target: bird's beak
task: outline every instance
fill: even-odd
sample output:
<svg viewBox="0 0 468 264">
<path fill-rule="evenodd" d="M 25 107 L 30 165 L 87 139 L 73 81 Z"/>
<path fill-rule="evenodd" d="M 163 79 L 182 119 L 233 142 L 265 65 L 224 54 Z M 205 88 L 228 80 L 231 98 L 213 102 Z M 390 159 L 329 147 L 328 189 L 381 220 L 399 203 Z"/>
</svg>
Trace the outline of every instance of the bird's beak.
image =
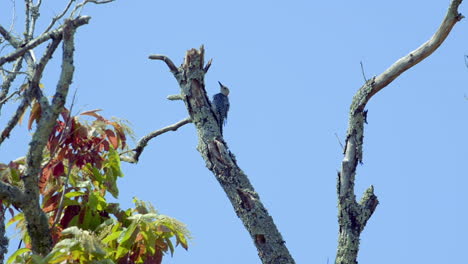
<svg viewBox="0 0 468 264">
<path fill-rule="evenodd" d="M 225 86 L 223 85 L 222 84 L 219 80 L 218 82 L 221 87 Z"/>
</svg>

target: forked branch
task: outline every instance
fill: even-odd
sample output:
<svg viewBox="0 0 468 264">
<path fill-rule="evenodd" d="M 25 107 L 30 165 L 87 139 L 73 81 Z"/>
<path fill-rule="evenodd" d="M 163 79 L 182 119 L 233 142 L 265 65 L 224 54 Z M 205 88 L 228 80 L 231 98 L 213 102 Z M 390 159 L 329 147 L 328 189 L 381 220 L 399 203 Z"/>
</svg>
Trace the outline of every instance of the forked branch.
<svg viewBox="0 0 468 264">
<path fill-rule="evenodd" d="M 366 224 L 378 205 L 378 200 L 374 193 L 374 189 L 372 185 L 367 189 L 360 202 L 357 202 L 354 191 L 354 184 L 357 166 L 362 160 L 362 150 L 364 130 L 364 123 L 366 123 L 367 112 L 365 108 L 370 98 L 389 84 L 401 74 L 421 61 L 426 58 L 431 54 L 443 43 L 455 24 L 464 17 L 458 13 L 458 8 L 462 1 L 460 0 L 452 0 L 446 15 L 438 30 L 430 39 L 418 48 L 397 61 L 381 74 L 367 81 L 358 91 L 355 95 L 351 104 L 349 117 L 349 121 L 341 170 L 338 174 L 338 182 L 337 186 L 339 215 L 338 220 L 340 228 L 337 253 L 335 264 L 356 264 L 359 247 L 359 243 L 360 235 Z"/>
</svg>

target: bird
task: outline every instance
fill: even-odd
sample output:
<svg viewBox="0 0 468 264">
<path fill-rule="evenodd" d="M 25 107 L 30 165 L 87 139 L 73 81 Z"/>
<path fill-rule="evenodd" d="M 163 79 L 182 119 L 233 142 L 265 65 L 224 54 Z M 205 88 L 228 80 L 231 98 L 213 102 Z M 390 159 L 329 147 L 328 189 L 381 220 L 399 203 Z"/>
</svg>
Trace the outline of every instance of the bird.
<svg viewBox="0 0 468 264">
<path fill-rule="evenodd" d="M 230 92 L 228 88 L 218 81 L 218 82 L 220 86 L 220 93 L 215 94 L 212 101 L 213 103 L 213 109 L 218 120 L 220 128 L 221 134 L 223 134 L 223 127 L 226 123 L 228 113 L 230 105 L 228 96 Z"/>
</svg>

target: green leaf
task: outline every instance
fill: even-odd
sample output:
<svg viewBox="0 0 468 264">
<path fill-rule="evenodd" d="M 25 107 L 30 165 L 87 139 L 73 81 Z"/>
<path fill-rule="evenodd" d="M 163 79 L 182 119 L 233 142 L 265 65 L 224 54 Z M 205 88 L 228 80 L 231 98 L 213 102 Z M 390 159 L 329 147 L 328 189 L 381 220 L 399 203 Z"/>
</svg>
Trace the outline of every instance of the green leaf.
<svg viewBox="0 0 468 264">
<path fill-rule="evenodd" d="M 120 246 L 119 246 L 117 250 L 116 257 L 114 258 L 118 259 L 126 255 L 129 251 L 130 250 L 124 247 Z"/>
<path fill-rule="evenodd" d="M 166 243 L 169 247 L 171 254 L 172 257 L 174 252 L 174 247 L 171 240 L 168 238 L 166 238 L 164 239 Z"/>
<path fill-rule="evenodd" d="M 102 197 L 98 191 L 94 191 L 89 194 L 89 198 L 88 205 L 93 211 L 100 211 L 104 210 L 107 206 L 107 203 L 104 197 Z"/>
<path fill-rule="evenodd" d="M 73 205 L 80 205 L 83 203 L 79 202 L 80 201 L 66 199 L 65 201 L 64 199 L 63 206 L 65 207 Z"/>
<path fill-rule="evenodd" d="M 10 167 L 10 172 L 12 179 L 13 182 L 19 182 L 20 180 L 20 176 L 17 169 L 11 168 Z"/>
<path fill-rule="evenodd" d="M 78 196 L 82 196 L 86 193 L 79 191 L 72 191 L 74 192 L 69 192 L 65 194 L 65 197 L 70 198 L 76 197 Z"/>
<path fill-rule="evenodd" d="M 151 230 L 147 231 L 149 232 L 145 232 L 144 236 L 145 238 L 145 242 L 148 252 L 150 252 L 151 255 L 154 255 L 156 251 L 156 241 L 157 237 L 153 231 Z"/>
<path fill-rule="evenodd" d="M 136 222 L 132 222 L 128 228 L 122 231 L 121 235 L 118 240 L 118 241 L 121 245 L 126 244 L 128 243 L 125 243 L 131 239 L 134 232 L 137 226 L 137 224 Z M 130 242 L 133 243 L 133 241 Z"/>
<path fill-rule="evenodd" d="M 21 213 L 19 213 L 9 220 L 6 226 L 7 228 L 12 224 L 16 222 L 24 221 L 24 215 L 21 211 Z"/>
<path fill-rule="evenodd" d="M 109 150 L 108 155 L 108 161 L 107 166 L 112 169 L 113 175 L 115 176 L 122 177 L 124 176 L 121 170 L 121 168 L 120 157 L 118 153 L 115 149 L 111 147 Z"/>
<path fill-rule="evenodd" d="M 75 186 L 79 188 L 83 188 L 90 189 L 92 185 L 90 181 L 88 180 L 84 181 L 78 181 Z"/>
<path fill-rule="evenodd" d="M 22 248 L 20 249 L 19 249 L 12 254 L 8 259 L 6 263 L 8 264 L 13 263 L 19 263 L 17 262 L 13 262 L 16 261 L 16 258 L 24 253 L 29 252 L 31 252 L 31 250 L 27 248 Z"/>
<path fill-rule="evenodd" d="M 118 232 L 114 232 L 107 236 L 101 241 L 106 244 L 110 242 L 110 241 L 114 241 L 115 240 L 121 235 L 122 231 L 116 231 Z"/>
<path fill-rule="evenodd" d="M 93 174 L 91 175 L 95 178 L 93 179 L 101 184 L 102 184 L 104 180 L 103 176 L 100 171 L 96 168 L 92 166 L 88 163 L 86 166 L 88 170 Z"/>
</svg>

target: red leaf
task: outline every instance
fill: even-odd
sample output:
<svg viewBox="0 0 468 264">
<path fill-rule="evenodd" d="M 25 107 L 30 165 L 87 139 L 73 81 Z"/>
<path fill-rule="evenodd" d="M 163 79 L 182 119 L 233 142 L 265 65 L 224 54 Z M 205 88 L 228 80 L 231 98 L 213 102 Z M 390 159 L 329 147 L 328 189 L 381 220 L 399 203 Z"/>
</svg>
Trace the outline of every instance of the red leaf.
<svg viewBox="0 0 468 264">
<path fill-rule="evenodd" d="M 52 173 L 52 166 L 51 168 L 52 163 L 50 163 L 45 167 L 43 169 L 41 175 L 39 179 L 39 188 L 42 195 L 43 193 L 45 188 L 47 184 L 48 180 L 50 177 Z"/>
<path fill-rule="evenodd" d="M 106 129 L 105 132 L 107 137 L 115 150 L 116 149 L 118 148 L 118 139 L 113 131 L 109 129 Z"/>
<path fill-rule="evenodd" d="M 80 114 L 81 115 L 86 115 L 95 117 L 96 119 L 100 121 L 105 121 L 103 122 L 108 121 L 100 115 L 95 112 L 102 111 L 102 109 L 96 109 L 94 110 L 86 111 Z"/>
<path fill-rule="evenodd" d="M 56 194 L 48 199 L 45 203 L 43 209 L 44 212 L 47 213 L 55 210 L 56 209 L 57 209 L 59 202 L 58 204 L 59 198 L 59 194 Z"/>
<path fill-rule="evenodd" d="M 109 146 L 110 146 L 108 141 L 107 140 L 103 140 L 105 141 L 102 141 L 100 149 L 101 153 L 103 151 L 109 151 Z"/>
<path fill-rule="evenodd" d="M 83 156 L 78 156 L 76 163 L 77 167 L 81 168 L 82 167 L 86 164 L 85 163 Z"/>
<path fill-rule="evenodd" d="M 68 148 L 62 148 L 57 155 L 57 159 L 60 160 L 64 160 L 66 156 Z"/>
<path fill-rule="evenodd" d="M 60 222 L 61 226 L 65 228 L 68 227 L 69 222 L 77 215 L 80 213 L 81 209 L 82 208 L 78 205 L 70 205 L 69 207 L 68 205 L 64 211 L 64 212 Z"/>
<path fill-rule="evenodd" d="M 115 130 L 117 133 L 120 140 L 122 144 L 122 148 L 124 148 L 126 144 L 126 137 L 122 127 L 116 122 L 114 122 L 110 123 L 114 126 Z"/>
<path fill-rule="evenodd" d="M 62 161 L 60 161 L 54 166 L 53 171 L 53 175 L 56 177 L 60 176 L 64 174 L 64 166 Z"/>
<path fill-rule="evenodd" d="M 58 138 L 52 135 L 51 136 L 48 141 L 47 146 L 48 150 L 53 153 L 56 149 L 58 145 L 58 140 L 59 142 Z"/>
<path fill-rule="evenodd" d="M 84 126 L 83 126 L 78 123 L 76 124 L 77 128 L 73 131 L 75 131 L 75 134 L 77 137 L 86 138 L 88 137 L 88 129 Z"/>
<path fill-rule="evenodd" d="M 62 233 L 63 228 L 59 226 L 55 225 L 51 230 L 52 239 L 54 244 L 55 244 L 60 241 L 60 240 Z"/>
</svg>

